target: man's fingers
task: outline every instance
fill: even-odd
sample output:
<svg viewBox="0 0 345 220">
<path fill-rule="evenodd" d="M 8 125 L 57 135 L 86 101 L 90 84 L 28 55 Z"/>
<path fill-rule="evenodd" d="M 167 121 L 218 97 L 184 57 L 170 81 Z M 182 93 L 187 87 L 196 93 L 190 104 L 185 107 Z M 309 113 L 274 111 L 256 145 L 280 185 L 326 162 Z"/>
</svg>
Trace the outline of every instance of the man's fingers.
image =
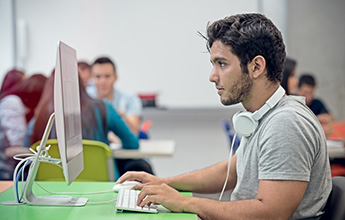
<svg viewBox="0 0 345 220">
<path fill-rule="evenodd" d="M 135 185 L 132 189 L 136 190 L 140 190 L 147 184 L 139 184 Z"/>
<path fill-rule="evenodd" d="M 144 175 L 142 173 L 138 172 L 128 171 L 130 172 L 127 172 L 119 178 L 116 182 L 118 185 L 118 183 L 122 183 L 126 181 L 137 181 L 142 182 L 142 178 L 140 178 Z"/>
<path fill-rule="evenodd" d="M 155 191 L 156 186 L 151 185 L 148 185 L 144 186 L 138 196 L 137 203 L 138 206 L 140 204 L 150 196 L 157 194 L 156 189 Z M 147 200 L 148 203 L 151 200 Z M 147 204 L 146 202 L 145 204 Z"/>
<path fill-rule="evenodd" d="M 137 205 L 143 207 L 146 205 L 149 206 L 152 204 L 159 204 L 157 198 L 158 200 L 158 196 L 156 195 L 148 195 L 150 196 L 147 196 Z"/>
</svg>

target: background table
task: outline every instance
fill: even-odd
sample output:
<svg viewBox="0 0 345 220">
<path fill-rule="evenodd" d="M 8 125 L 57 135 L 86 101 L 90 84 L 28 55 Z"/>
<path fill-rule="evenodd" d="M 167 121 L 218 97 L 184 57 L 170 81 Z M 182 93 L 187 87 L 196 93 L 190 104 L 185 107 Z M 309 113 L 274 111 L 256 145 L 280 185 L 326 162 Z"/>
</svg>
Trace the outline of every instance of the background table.
<svg viewBox="0 0 345 220">
<path fill-rule="evenodd" d="M 118 149 L 115 147 L 111 147 L 115 158 L 122 159 L 135 159 L 149 157 L 172 157 L 174 153 L 176 144 L 175 141 L 171 140 L 159 140 L 149 139 L 147 140 L 140 140 L 139 144 L 139 148 L 138 150 L 134 150 Z"/>
<path fill-rule="evenodd" d="M 327 140 L 327 147 L 328 153 L 330 158 L 345 158 L 345 150 L 344 143 L 341 141 L 337 141 Z"/>
<path fill-rule="evenodd" d="M 13 185 L 13 181 L 0 181 L 0 193 L 11 187 Z"/>
<path fill-rule="evenodd" d="M 63 219 L 72 219 L 93 220 L 100 219 L 104 220 L 111 219 L 115 219 L 119 220 L 124 219 L 151 220 L 168 219 L 197 220 L 197 215 L 189 213 L 174 213 L 168 212 L 164 207 L 159 206 L 160 213 L 156 214 L 128 212 L 117 213 L 115 207 L 116 201 L 104 204 L 93 204 L 89 203 L 82 207 L 65 207 L 43 206 L 17 205 L 2 205 L 1 202 L 10 200 L 14 200 L 12 187 L 0 194 L 0 219 L 5 219 L 28 220 L 33 219 L 37 220 L 42 219 L 46 220 Z M 114 185 L 112 182 L 75 182 L 68 186 L 67 187 L 65 182 L 38 182 L 46 189 L 55 192 L 96 192 L 100 191 L 111 190 Z M 89 202 L 97 202 L 108 201 L 116 198 L 118 193 L 110 192 L 110 193 L 87 195 L 71 195 L 75 197 L 85 197 L 89 199 Z M 48 195 L 41 188 L 36 185 L 35 184 L 33 190 L 36 195 Z M 192 193 L 182 193 L 188 196 L 192 196 Z"/>
</svg>

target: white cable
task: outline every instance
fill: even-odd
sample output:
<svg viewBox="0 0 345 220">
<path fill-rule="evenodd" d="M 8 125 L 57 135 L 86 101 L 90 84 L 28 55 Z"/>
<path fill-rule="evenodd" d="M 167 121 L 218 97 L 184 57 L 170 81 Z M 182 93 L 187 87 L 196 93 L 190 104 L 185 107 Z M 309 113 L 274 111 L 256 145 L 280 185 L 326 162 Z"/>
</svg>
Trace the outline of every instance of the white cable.
<svg viewBox="0 0 345 220">
<path fill-rule="evenodd" d="M 19 190 L 16 187 L 16 181 L 18 173 L 18 171 L 25 162 L 24 166 L 25 167 L 26 166 L 25 164 L 29 162 L 30 160 L 33 161 L 36 159 L 37 154 L 38 153 L 33 150 L 31 151 L 35 154 L 18 154 L 13 156 L 14 159 L 20 161 L 16 166 L 13 175 L 13 180 L 14 186 L 13 184 L 14 191 L 13 189 L 15 199 L 19 204 L 21 199 L 22 198 L 19 198 Z M 51 157 L 47 153 L 43 156 L 40 156 L 39 159 L 40 162 L 52 163 L 62 168 L 62 166 L 58 164 L 62 161 L 60 159 L 54 158 L 49 158 Z M 24 170 L 23 168 L 22 177 L 22 179 L 21 180 L 23 184 L 24 177 L 23 179 Z M 29 171 L 30 173 L 31 166 L 30 164 L 30 168 Z M 27 157 L 25 158 L 20 158 L 22 157 Z M 18 196 L 17 198 L 17 194 L 18 192 Z M 19 201 L 18 202 L 18 197 L 19 199 Z"/>
<path fill-rule="evenodd" d="M 50 194 L 60 195 L 61 194 L 79 195 L 83 195 L 100 194 L 114 192 L 114 190 L 101 191 L 97 192 L 52 192 L 46 189 L 42 186 L 36 182 L 35 181 L 36 186 L 37 184 L 41 189 Z"/>
<path fill-rule="evenodd" d="M 24 160 L 28 158 L 29 157 L 33 157 L 34 155 L 35 154 L 31 154 L 27 153 L 29 154 L 18 154 L 13 156 L 13 159 L 21 161 L 22 160 Z M 21 157 L 25 157 L 26 158 L 21 158 Z"/>
<path fill-rule="evenodd" d="M 22 200 L 24 193 L 23 187 L 26 187 L 22 184 L 24 184 L 24 170 L 28 163 L 31 161 L 33 162 L 37 157 L 38 152 L 30 148 L 30 151 L 34 154 L 18 154 L 13 156 L 14 159 L 19 161 L 19 162 L 16 166 L 13 174 L 14 190 L 14 196 L 18 203 Z M 61 159 L 55 158 L 51 158 L 51 157 L 48 153 L 48 151 L 50 147 L 50 145 L 44 149 L 41 156 L 38 157 L 38 161 L 40 162 L 49 163 L 57 166 L 61 168 L 63 167 L 59 164 L 61 163 Z M 84 193 L 72 192 L 52 192 L 47 190 L 35 181 L 34 183 L 36 184 L 42 189 L 48 193 L 53 194 L 60 195 L 58 194 L 64 195 L 68 194 L 73 195 L 81 195 L 100 194 L 114 192 L 113 190 L 102 191 L 96 192 L 88 192 Z M 21 181 L 21 189 L 22 193 L 20 198 L 19 195 L 19 189 L 16 189 L 16 181 L 18 173 L 18 171 L 23 164 L 22 176 Z M 88 204 L 99 204 L 110 203 L 117 200 L 118 199 L 114 199 L 112 200 L 100 202 L 88 202 Z M 29 167 L 29 174 L 32 168 L 32 163 Z M 24 157 L 26 158 L 21 158 Z M 18 197 L 17 195 L 18 192 Z"/>
<path fill-rule="evenodd" d="M 19 201 L 22 201 L 22 199 L 24 196 L 24 186 L 25 188 L 24 181 L 24 172 L 26 167 L 30 161 L 28 160 L 27 160 L 24 165 L 23 167 L 22 174 L 21 182 L 21 186 L 20 190 L 22 191 L 21 197 L 20 197 Z M 31 163 L 29 167 L 29 171 L 30 173 L 32 163 Z M 19 194 L 19 189 L 18 192 Z"/>
<path fill-rule="evenodd" d="M 23 197 L 24 193 L 24 190 L 21 189 L 23 189 L 24 181 L 24 173 L 25 173 L 24 171 L 29 161 L 28 159 L 23 166 L 21 174 L 21 184 L 20 191 L 22 191 L 21 196 L 19 199 L 19 201 L 21 201 Z M 18 190 L 18 196 L 19 194 L 19 189 Z M 19 185 L 19 183 L 17 184 Z M 19 186 L 17 187 L 19 188 Z"/>
<path fill-rule="evenodd" d="M 33 157 L 27 157 L 27 158 L 20 160 L 20 161 L 15 168 L 13 176 L 13 180 L 14 186 L 13 184 L 14 191 L 13 189 L 14 193 L 14 196 L 17 202 L 20 203 L 20 200 L 19 202 L 17 198 L 16 181 L 17 175 L 19 167 L 24 163 L 29 160 L 35 158 Z"/>
<path fill-rule="evenodd" d="M 67 195 L 65 194 L 72 195 L 87 195 L 96 194 L 111 193 L 109 192 L 113 193 L 115 191 L 111 190 L 95 192 L 88 192 L 84 193 L 78 192 L 52 192 L 46 189 L 42 186 L 36 182 L 34 183 L 41 188 L 41 189 L 50 194 L 57 195 Z M 118 200 L 116 198 L 111 200 L 100 202 L 87 202 L 87 204 L 95 204 L 93 205 L 101 204 L 110 203 Z"/>
<path fill-rule="evenodd" d="M 218 200 L 221 201 L 221 199 L 225 190 L 228 180 L 229 176 L 229 174 L 231 163 L 233 148 L 235 141 L 236 137 L 236 133 L 235 132 L 233 139 L 232 138 L 232 143 L 230 149 L 229 157 L 228 159 L 227 172 L 226 179 L 221 192 L 220 196 Z"/>
</svg>

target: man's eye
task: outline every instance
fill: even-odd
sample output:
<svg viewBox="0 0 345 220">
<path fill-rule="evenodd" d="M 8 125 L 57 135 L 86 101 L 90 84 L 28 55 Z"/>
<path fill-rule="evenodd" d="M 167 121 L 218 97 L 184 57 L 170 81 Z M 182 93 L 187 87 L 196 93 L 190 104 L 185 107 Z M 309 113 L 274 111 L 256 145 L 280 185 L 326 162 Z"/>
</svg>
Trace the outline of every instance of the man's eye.
<svg viewBox="0 0 345 220">
<path fill-rule="evenodd" d="M 219 62 L 219 65 L 220 67 L 224 67 L 226 64 L 222 62 Z"/>
</svg>

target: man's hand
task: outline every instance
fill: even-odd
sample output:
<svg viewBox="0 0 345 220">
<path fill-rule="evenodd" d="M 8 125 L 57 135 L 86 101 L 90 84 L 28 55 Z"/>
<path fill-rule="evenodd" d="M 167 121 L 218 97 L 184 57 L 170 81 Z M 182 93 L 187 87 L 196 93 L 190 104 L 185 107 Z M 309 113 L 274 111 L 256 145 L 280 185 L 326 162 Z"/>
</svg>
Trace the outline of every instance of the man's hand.
<svg viewBox="0 0 345 220">
<path fill-rule="evenodd" d="M 163 179 L 152 175 L 145 172 L 137 172 L 129 171 L 131 172 L 127 172 L 119 178 L 116 182 L 117 185 L 126 181 L 138 181 L 142 183 L 143 184 L 139 184 L 132 188 L 138 190 L 144 187 L 144 185 L 159 185 L 163 183 L 164 183 Z"/>
<path fill-rule="evenodd" d="M 146 205 L 150 205 L 152 204 L 156 205 L 159 204 L 170 210 L 174 212 L 184 212 L 184 201 L 188 200 L 188 197 L 183 195 L 176 190 L 169 186 L 165 184 L 160 184 L 162 185 L 148 185 L 143 187 L 138 197 L 138 200 L 137 205 L 142 207 Z"/>
<path fill-rule="evenodd" d="M 324 114 L 319 114 L 317 117 L 325 133 L 326 138 L 330 137 L 332 134 L 334 130 L 333 127 L 333 119 L 331 115 L 327 113 L 322 113 Z"/>
</svg>

